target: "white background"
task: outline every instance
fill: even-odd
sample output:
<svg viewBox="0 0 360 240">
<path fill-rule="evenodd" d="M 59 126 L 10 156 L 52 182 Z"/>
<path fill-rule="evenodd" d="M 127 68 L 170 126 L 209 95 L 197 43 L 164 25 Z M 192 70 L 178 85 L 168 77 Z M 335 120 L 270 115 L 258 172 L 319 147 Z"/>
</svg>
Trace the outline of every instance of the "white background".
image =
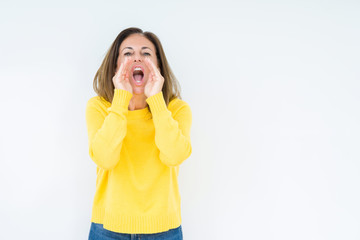
<svg viewBox="0 0 360 240">
<path fill-rule="evenodd" d="M 96 166 L 88 154 L 85 108 L 87 100 L 95 94 L 92 88 L 93 78 L 113 40 L 122 29 L 134 26 L 154 33 L 160 38 L 170 64 L 181 85 L 183 99 L 190 104 L 193 114 L 193 123 L 191 133 L 193 153 L 181 166 L 179 180 L 182 202 L 183 235 L 186 240 L 209 239 L 283 240 L 360 239 L 360 126 L 360 69 L 360 3 L 356 1 L 225 1 L 165 1 L 58 1 L 1 1 L 0 6 L 0 62 L 1 96 L 0 239 L 87 239 L 90 227 L 91 208 L 95 190 Z"/>
</svg>

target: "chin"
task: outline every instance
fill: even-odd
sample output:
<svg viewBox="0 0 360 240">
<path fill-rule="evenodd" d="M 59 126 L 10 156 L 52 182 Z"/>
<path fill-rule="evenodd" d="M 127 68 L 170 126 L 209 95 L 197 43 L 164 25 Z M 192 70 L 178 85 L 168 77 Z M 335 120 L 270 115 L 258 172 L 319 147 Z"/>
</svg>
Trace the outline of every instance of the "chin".
<svg viewBox="0 0 360 240">
<path fill-rule="evenodd" d="M 133 81 L 131 84 L 133 91 L 134 92 L 138 94 L 144 93 L 144 89 L 147 81 L 145 81 L 140 85 L 136 85 Z"/>
<path fill-rule="evenodd" d="M 144 94 L 144 87 L 134 86 L 133 87 L 133 94 L 135 94 L 139 95 Z"/>
</svg>

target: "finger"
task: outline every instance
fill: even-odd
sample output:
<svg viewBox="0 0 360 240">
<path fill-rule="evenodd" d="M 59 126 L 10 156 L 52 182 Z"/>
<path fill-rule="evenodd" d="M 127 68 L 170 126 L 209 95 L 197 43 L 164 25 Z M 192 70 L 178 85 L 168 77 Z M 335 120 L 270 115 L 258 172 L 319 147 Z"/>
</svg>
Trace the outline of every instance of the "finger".
<svg viewBox="0 0 360 240">
<path fill-rule="evenodd" d="M 129 74 L 130 73 L 126 72 L 125 79 L 128 83 L 129 80 Z"/>
<path fill-rule="evenodd" d="M 126 75 L 127 72 L 128 74 L 128 68 L 130 64 L 131 60 L 130 58 L 126 58 L 123 64 L 122 65 L 123 67 L 121 71 L 121 75 L 125 77 Z"/>
<path fill-rule="evenodd" d="M 117 76 L 121 74 L 123 67 L 123 63 L 121 63 L 119 68 L 117 70 L 115 74 Z"/>
<path fill-rule="evenodd" d="M 130 65 L 131 61 L 132 60 L 128 57 L 126 58 L 125 59 L 125 60 L 123 64 L 124 66 L 123 71 L 128 70 L 128 66 Z"/>
<path fill-rule="evenodd" d="M 145 58 L 145 63 L 148 68 L 149 68 L 150 72 L 150 78 L 153 73 L 153 69 L 150 63 L 149 62 L 149 58 Z"/>
<path fill-rule="evenodd" d="M 152 73 L 151 72 L 149 78 L 148 82 L 152 82 L 154 79 L 154 74 Z"/>
<path fill-rule="evenodd" d="M 158 76 L 159 74 L 159 72 L 154 63 L 148 58 L 146 58 L 145 61 L 150 69 L 151 73 L 155 75 L 153 76 Z"/>
<path fill-rule="evenodd" d="M 120 64 L 120 66 L 117 71 L 115 75 L 122 75 L 122 74 L 124 67 L 124 63 L 126 62 L 124 62 Z"/>
</svg>

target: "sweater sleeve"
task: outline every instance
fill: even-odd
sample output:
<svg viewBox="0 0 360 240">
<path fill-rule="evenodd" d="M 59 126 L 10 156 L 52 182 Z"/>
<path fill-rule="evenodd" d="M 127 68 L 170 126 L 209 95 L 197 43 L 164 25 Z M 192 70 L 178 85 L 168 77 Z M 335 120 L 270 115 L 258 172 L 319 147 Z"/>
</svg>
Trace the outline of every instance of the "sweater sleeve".
<svg viewBox="0 0 360 240">
<path fill-rule="evenodd" d="M 120 159 L 120 153 L 124 137 L 126 136 L 127 128 L 127 121 L 128 107 L 132 94 L 126 90 L 118 89 L 114 89 L 114 95 L 111 106 L 109 109 L 109 114 L 106 116 L 102 113 L 99 106 L 96 101 L 89 100 L 86 107 L 86 118 L 88 137 L 89 154 L 91 158 L 96 164 L 99 167 L 106 170 L 110 170 L 116 166 Z"/>
<path fill-rule="evenodd" d="M 178 166 L 191 155 L 192 151 L 190 136 L 190 132 L 192 121 L 192 114 L 189 105 L 184 101 L 176 101 L 173 113 L 169 110 L 163 97 L 162 90 L 160 92 L 147 98 L 146 101 L 149 104 L 153 118 L 155 129 L 155 143 L 160 151 L 159 158 L 166 166 Z"/>
</svg>

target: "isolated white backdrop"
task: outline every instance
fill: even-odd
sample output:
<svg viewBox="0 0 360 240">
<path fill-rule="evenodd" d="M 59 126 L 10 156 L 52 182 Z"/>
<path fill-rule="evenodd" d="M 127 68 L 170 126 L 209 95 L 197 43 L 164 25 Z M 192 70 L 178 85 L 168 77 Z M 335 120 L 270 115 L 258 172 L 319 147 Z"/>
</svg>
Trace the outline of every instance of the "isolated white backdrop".
<svg viewBox="0 0 360 240">
<path fill-rule="evenodd" d="M 193 113 L 192 137 L 193 153 L 181 166 L 179 180 L 182 202 L 183 235 L 185 240 L 206 239 L 297 239 L 360 239 L 360 155 L 359 151 L 360 139 L 360 82 L 360 5 L 358 1 L 204 1 L 164 1 L 31 1 L 1 1 L 0 6 L 0 62 L 1 96 L 0 239 L 87 239 L 90 227 L 91 207 L 95 191 L 96 167 L 88 155 L 85 109 L 87 100 L 95 94 L 92 88 L 93 78 L 107 50 L 119 32 L 125 28 L 133 26 L 156 33 L 162 42 L 171 67 L 181 84 L 183 99 L 189 103 Z"/>
</svg>

